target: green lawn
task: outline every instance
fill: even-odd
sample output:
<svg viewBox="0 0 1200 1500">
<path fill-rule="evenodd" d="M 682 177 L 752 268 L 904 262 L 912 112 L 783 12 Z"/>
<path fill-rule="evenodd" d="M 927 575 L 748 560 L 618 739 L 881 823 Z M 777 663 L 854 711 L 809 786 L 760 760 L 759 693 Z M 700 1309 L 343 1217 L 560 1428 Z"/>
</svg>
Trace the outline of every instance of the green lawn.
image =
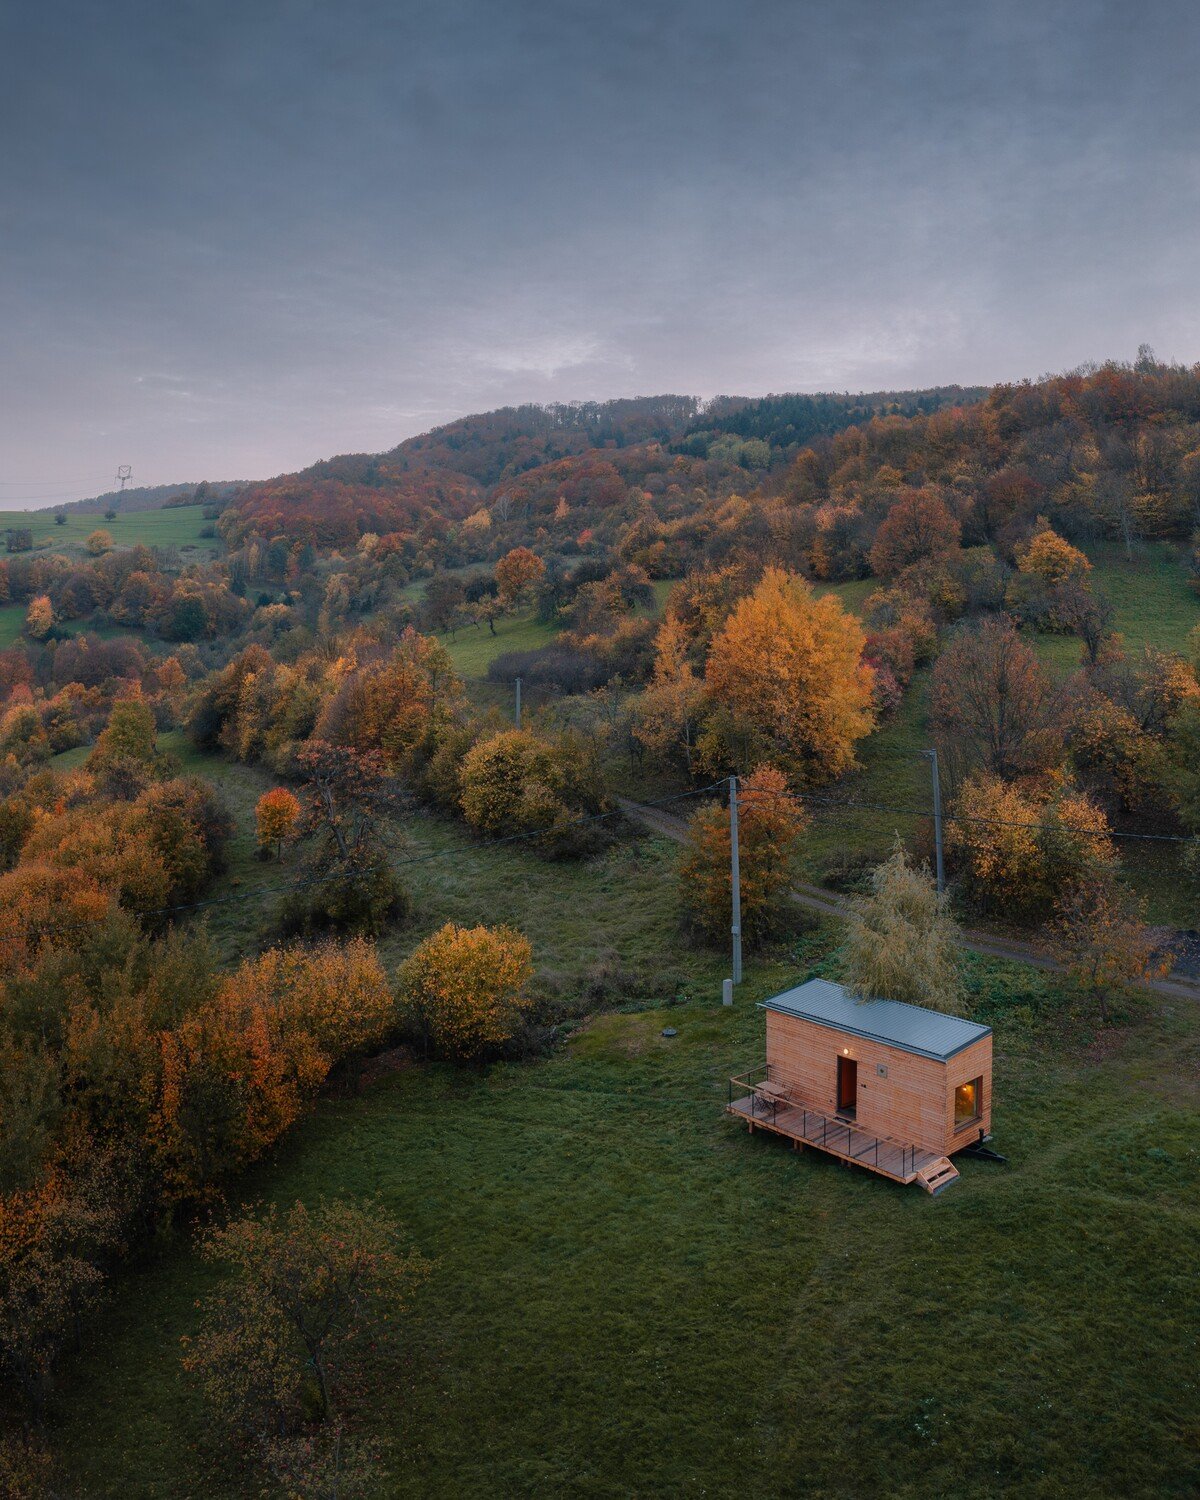
<svg viewBox="0 0 1200 1500">
<path fill-rule="evenodd" d="M 360 1097 L 326 1101 L 239 1195 L 285 1202 L 331 1194 L 379 1198 L 436 1267 L 406 1326 L 404 1349 L 382 1369 L 363 1434 L 383 1455 L 379 1496 L 810 1496 L 817 1500 L 954 1495 L 1185 1497 L 1200 1485 L 1200 1400 L 1192 1373 L 1198 1327 L 1192 1252 L 1200 1219 L 1195 1093 L 1182 1079 L 1196 1055 L 1194 1015 L 1143 1015 L 1097 1055 L 1042 976 L 991 964 L 972 968 L 979 1011 L 997 1027 L 995 1134 L 1010 1166 L 964 1163 L 962 1181 L 938 1200 L 746 1133 L 722 1117 L 726 1075 L 761 1056 L 762 1017 L 752 1004 L 819 958 L 826 941 L 814 936 L 790 963 L 750 965 L 737 1006 L 725 1011 L 705 993 L 668 1009 L 630 1007 L 598 1017 L 550 1061 L 471 1072 L 419 1067 L 389 1076 Z M 54 1435 L 71 1480 L 87 1497 L 239 1496 L 251 1492 L 179 1369 L 179 1340 L 196 1327 L 195 1301 L 213 1277 L 182 1244 L 129 1277 L 64 1389 Z M 538 922 L 538 960 L 570 954 L 580 930 L 597 942 L 615 926 L 638 951 L 687 965 L 690 953 L 623 867 L 592 883 L 518 862 L 504 872 Z M 449 867 L 440 899 L 471 915 L 474 857 Z M 652 844 L 642 856 L 652 864 L 670 855 Z"/>
<path fill-rule="evenodd" d="M 466 679 L 485 678 L 489 664 L 502 653 L 537 649 L 553 642 L 558 634 L 556 625 L 539 621 L 530 611 L 519 615 L 500 617 L 496 622 L 496 632 L 493 636 L 486 626 L 458 628 L 453 639 L 447 633 L 439 637 L 448 650 L 457 671 Z"/>
<path fill-rule="evenodd" d="M 147 511 L 120 513 L 111 521 L 98 514 L 83 514 L 73 511 L 67 513 L 67 521 L 61 526 L 55 524 L 53 511 L 19 512 L 0 512 L 0 534 L 12 527 L 27 527 L 32 531 L 35 548 L 80 547 L 94 530 L 103 529 L 111 534 L 117 546 L 146 545 L 214 553 L 220 545 L 218 539 L 200 537 L 201 529 L 211 524 L 203 519 L 201 505 Z"/>
<path fill-rule="evenodd" d="M 0 649 L 10 647 L 20 639 L 26 613 L 26 606 L 19 604 L 5 604 L 0 607 Z"/>
<path fill-rule="evenodd" d="M 147 642 L 142 631 L 127 626 L 114 623 L 99 625 L 90 619 L 59 622 L 56 628 L 61 632 L 73 635 L 89 635 L 107 639 L 127 636 L 140 640 L 152 650 L 162 653 L 169 649 L 169 643 Z M 0 650 L 10 646 L 21 640 L 27 606 L 22 604 L 8 604 L 0 606 Z"/>
<path fill-rule="evenodd" d="M 386 936 L 380 946 L 390 962 L 399 962 L 419 940 L 447 920 L 472 924 L 481 920 L 512 923 L 530 935 L 541 955 L 543 966 L 576 987 L 597 961 L 616 953 L 626 965 L 639 970 L 654 992 L 670 993 L 701 975 L 713 994 L 720 991 L 720 956 L 701 954 L 674 968 L 668 956 L 676 942 L 677 918 L 671 848 L 617 842 L 606 857 L 583 863 L 551 863 L 520 847 L 483 848 L 461 821 L 417 810 L 395 823 L 392 859 L 412 898 L 413 916 Z M 256 856 L 254 806 L 259 796 L 278 782 L 265 770 L 198 753 L 179 731 L 160 735 L 159 748 L 178 757 L 183 771 L 205 776 L 215 784 L 236 823 L 227 869 L 209 894 L 223 898 L 204 915 L 224 962 L 231 965 L 267 941 L 279 899 L 296 877 L 297 855 L 263 864 Z"/>
<path fill-rule="evenodd" d="M 1131 561 L 1115 543 L 1092 549 L 1093 570 L 1089 578 L 1094 591 L 1106 595 L 1116 608 L 1115 629 L 1123 636 L 1127 652 L 1132 655 L 1146 646 L 1189 654 L 1188 634 L 1200 624 L 1200 597 L 1190 586 L 1179 549 L 1166 543 L 1141 543 Z M 1079 665 L 1081 646 L 1077 637 L 1046 635 L 1034 638 L 1042 660 L 1064 675 Z"/>
</svg>

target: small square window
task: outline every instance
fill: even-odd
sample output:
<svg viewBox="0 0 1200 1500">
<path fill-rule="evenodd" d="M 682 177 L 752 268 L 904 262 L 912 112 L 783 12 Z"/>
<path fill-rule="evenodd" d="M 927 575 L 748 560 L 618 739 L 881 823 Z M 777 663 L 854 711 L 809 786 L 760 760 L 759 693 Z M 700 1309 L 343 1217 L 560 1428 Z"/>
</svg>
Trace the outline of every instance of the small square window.
<svg viewBox="0 0 1200 1500">
<path fill-rule="evenodd" d="M 979 1077 L 957 1086 L 954 1093 L 954 1126 L 956 1130 L 979 1118 L 981 1113 L 983 1079 Z"/>
</svg>

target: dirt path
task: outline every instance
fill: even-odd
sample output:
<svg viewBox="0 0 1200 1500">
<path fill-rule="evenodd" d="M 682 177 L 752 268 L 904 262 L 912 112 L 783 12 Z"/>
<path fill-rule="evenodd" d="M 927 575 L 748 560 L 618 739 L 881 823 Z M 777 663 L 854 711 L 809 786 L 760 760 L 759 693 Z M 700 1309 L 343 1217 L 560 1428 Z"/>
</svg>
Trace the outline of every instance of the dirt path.
<svg viewBox="0 0 1200 1500">
<path fill-rule="evenodd" d="M 1042 970 L 1061 973 L 1064 969 L 1051 955 L 1033 944 L 973 929 L 965 929 L 964 947 L 975 954 L 1023 963 Z M 687 823 L 681 818 L 660 808 L 646 807 L 629 799 L 618 797 L 616 801 L 629 820 L 676 842 L 687 842 Z M 796 904 L 824 916 L 846 917 L 847 901 L 836 892 L 807 883 L 798 883 L 789 894 Z M 1200 1001 L 1200 985 L 1181 979 L 1166 978 L 1141 982 L 1143 987 L 1168 997 Z"/>
</svg>

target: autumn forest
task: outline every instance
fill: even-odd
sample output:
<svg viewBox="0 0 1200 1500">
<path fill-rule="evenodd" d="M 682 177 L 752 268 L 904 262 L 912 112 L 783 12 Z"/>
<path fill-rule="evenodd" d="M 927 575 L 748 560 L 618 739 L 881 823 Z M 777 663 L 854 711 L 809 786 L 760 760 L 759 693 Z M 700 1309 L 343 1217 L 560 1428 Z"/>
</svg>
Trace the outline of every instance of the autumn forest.
<svg viewBox="0 0 1200 1500">
<path fill-rule="evenodd" d="M 593 1484 L 526 1469 L 453 1372 L 471 1366 L 457 1312 L 476 1294 L 489 1361 L 505 1362 L 513 1329 L 485 1288 L 536 1305 L 550 1260 L 496 1265 L 497 1226 L 476 1261 L 420 1216 L 441 1175 L 411 1150 L 412 1201 L 391 1212 L 371 1174 L 306 1190 L 323 1152 L 371 1122 L 378 1151 L 386 1110 L 452 1137 L 465 1116 L 493 1143 L 524 1088 L 591 1092 L 592 1125 L 561 1149 L 596 1151 L 610 1120 L 654 1093 L 703 1098 L 703 1139 L 730 1196 L 795 1196 L 807 1169 L 821 1216 L 861 1215 L 894 1189 L 756 1153 L 721 1130 L 719 1081 L 752 1049 L 753 999 L 804 971 L 988 1021 L 998 1032 L 998 1118 L 1014 1142 L 1010 1181 L 1030 1165 L 1020 1146 L 1053 1130 L 1028 1081 L 1051 1037 L 1066 1039 L 1065 1089 L 1097 1069 L 1121 1140 L 1107 1188 L 1159 1206 L 1195 1184 L 1195 1150 L 1174 1113 L 1159 1139 L 1123 1073 L 1163 1049 L 1195 1056 L 1195 902 L 1200 889 L 1200 368 L 1162 362 L 1146 347 L 1134 359 L 988 388 L 696 400 L 685 396 L 508 408 L 452 422 L 380 454 L 345 454 L 263 482 L 189 486 L 152 511 L 10 515 L 0 562 L 0 1362 L 6 1442 L 0 1493 L 96 1495 L 137 1471 L 131 1494 L 454 1494 L 502 1475 L 493 1493 L 637 1493 L 629 1473 Z M 1089 1489 L 1089 1441 L 1063 1413 L 1030 1421 L 1046 1484 L 997 1436 L 986 1454 L 1026 1493 L 1186 1494 L 1194 1457 L 1150 1381 L 1139 1418 L 1159 1435 L 1157 1457 L 1107 1454 L 1118 1489 Z M 941 1460 L 921 1428 L 946 1423 L 897 1344 L 883 1385 L 904 1393 L 880 1444 L 895 1474 L 964 1463 L 991 1410 L 973 1405 Z M 115 1422 L 98 1394 L 97 1350 L 111 1339 L 117 1367 L 155 1368 L 174 1393 L 107 1471 L 83 1420 Z M 728 1020 L 719 987 L 730 971 L 730 778 L 738 778 L 745 985 Z M 721 1376 L 677 1347 L 660 1355 L 702 1422 Z M 1186 1358 L 1177 1283 L 1164 1281 L 1147 1359 Z M 732 1420 L 712 1431 L 715 1494 L 755 1459 Z M 646 1490 L 699 1494 L 705 1466 L 676 1453 Z M 142 1286 L 157 1288 L 155 1364 L 127 1329 Z M 845 1494 L 811 1440 L 760 1435 L 762 1445 L 799 1444 L 819 1495 Z M 452 1456 L 427 1394 L 444 1381 L 465 1424 Z M 897 1189 L 892 1232 L 918 1266 L 931 1253 Z M 526 1155 L 496 1161 L 478 1195 L 544 1170 Z M 881 1480 L 839 1426 L 833 1444 L 863 1493 Z M 579 1178 L 568 1175 L 550 1199 L 589 1223 Z M 629 1439 L 651 1473 L 664 1451 L 659 1428 Z M 978 1208 L 999 1178 L 980 1172 L 955 1191 Z M 937 846 L 928 753 L 935 750 L 945 833 Z M 770 1337 L 770 1314 L 747 1289 L 746 1326 Z M 554 1247 L 556 1266 L 596 1249 L 585 1237 Z M 640 1137 L 667 1155 L 661 1106 Z M 138 534 L 148 517 L 177 528 L 173 541 Z M 669 1344 L 664 1311 L 629 1297 Z M 378 1380 L 406 1395 L 373 1416 Z M 638 1400 L 652 1406 L 650 1373 L 634 1368 Z M 476 1430 L 491 1466 L 471 1468 Z"/>
</svg>

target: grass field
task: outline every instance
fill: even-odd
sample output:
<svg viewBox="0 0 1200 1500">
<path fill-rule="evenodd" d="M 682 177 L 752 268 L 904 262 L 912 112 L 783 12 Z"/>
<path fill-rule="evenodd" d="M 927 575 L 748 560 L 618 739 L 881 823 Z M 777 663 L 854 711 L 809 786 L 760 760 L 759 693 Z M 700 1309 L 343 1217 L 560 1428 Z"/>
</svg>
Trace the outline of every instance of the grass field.
<svg viewBox="0 0 1200 1500">
<path fill-rule="evenodd" d="M 414 915 L 380 943 L 385 957 L 398 963 L 422 937 L 445 922 L 510 922 L 528 933 L 539 949 L 544 966 L 576 986 L 595 962 L 615 952 L 661 986 L 672 987 L 668 961 L 656 956 L 672 950 L 678 921 L 669 851 L 619 841 L 608 856 L 595 861 L 551 863 L 524 849 L 482 847 L 460 821 L 417 811 L 398 823 L 392 859 L 412 896 Z M 211 894 L 225 898 L 205 915 L 225 963 L 233 964 L 267 939 L 279 898 L 295 878 L 295 857 L 264 863 L 255 856 L 254 803 L 276 781 L 263 769 L 198 754 L 178 731 L 160 736 L 159 748 L 176 756 L 185 772 L 202 773 L 217 786 L 236 823 L 227 870 Z M 702 954 L 677 975 L 681 984 L 702 973 L 710 989 L 719 993 L 719 957 Z"/>
<path fill-rule="evenodd" d="M 85 634 L 110 639 L 122 636 L 130 636 L 143 641 L 152 649 L 165 650 L 167 643 L 147 642 L 143 632 L 125 625 L 113 623 L 98 625 L 91 618 L 58 623 L 57 628 L 60 632 L 73 635 Z M 7 604 L 0 606 L 0 650 L 9 647 L 22 639 L 22 631 L 28 606 L 21 604 Z"/>
<path fill-rule="evenodd" d="M 1200 624 L 1200 597 L 1190 587 L 1179 550 L 1166 543 L 1141 543 L 1131 561 L 1115 543 L 1092 550 L 1092 590 L 1108 596 L 1115 608 L 1115 629 L 1123 636 L 1126 650 L 1131 656 L 1146 646 L 1189 654 L 1189 633 Z M 1047 635 L 1035 638 L 1039 653 L 1047 665 L 1064 674 L 1079 664 L 1081 644 L 1076 637 Z"/>
<path fill-rule="evenodd" d="M 16 643 L 21 636 L 27 607 L 20 604 L 7 604 L 0 606 L 0 649 L 4 649 Z"/>
<path fill-rule="evenodd" d="M 364 1436 L 383 1453 L 381 1496 L 805 1496 L 820 1500 L 948 1495 L 1185 1497 L 1200 1485 L 1200 1399 L 1192 1372 L 1198 1325 L 1192 1257 L 1199 1222 L 1195 1016 L 1141 1009 L 1098 1047 L 1042 975 L 988 964 L 971 969 L 977 1013 L 997 1027 L 995 1134 L 1010 1166 L 964 1163 L 962 1181 L 938 1201 L 742 1132 L 722 1117 L 726 1076 L 761 1057 L 762 1018 L 751 1002 L 828 959 L 828 934 L 798 939 L 794 955 L 752 965 L 732 1011 L 714 1000 L 722 961 L 681 940 L 667 883 L 673 851 L 651 840 L 576 869 L 502 851 L 468 851 L 412 882 L 419 915 L 387 950 L 391 961 L 441 916 L 520 920 L 532 934 L 539 965 L 559 969 L 571 986 L 601 944 L 634 962 L 677 968 L 687 1000 L 664 1009 L 628 985 L 621 1009 L 594 1018 L 551 1061 L 469 1072 L 417 1067 L 388 1076 L 361 1097 L 330 1100 L 240 1190 L 246 1200 L 377 1196 L 436 1267 L 406 1326 L 405 1348 L 382 1372 Z M 54 1434 L 71 1482 L 87 1497 L 239 1496 L 250 1492 L 179 1369 L 179 1340 L 196 1327 L 195 1301 L 213 1278 L 182 1243 L 132 1275 L 96 1328 L 64 1393 Z M 414 840 L 460 836 L 416 828 Z"/>
<path fill-rule="evenodd" d="M 540 622 L 530 611 L 522 614 L 502 617 L 496 620 L 496 632 L 494 637 L 485 625 L 457 629 L 454 640 L 448 635 L 440 636 L 458 672 L 466 679 L 483 679 L 490 663 L 499 655 L 509 651 L 534 650 L 551 643 L 557 636 L 557 629 L 553 624 Z"/>
<path fill-rule="evenodd" d="M 0 534 L 13 527 L 30 528 L 35 548 L 81 547 L 89 535 L 97 529 L 108 530 L 117 546 L 130 546 L 138 543 L 160 547 L 174 546 L 180 549 L 209 553 L 215 552 L 220 545 L 218 539 L 201 537 L 200 530 L 211 523 L 204 521 L 201 505 L 119 514 L 110 521 L 98 514 L 67 513 L 67 521 L 61 526 L 55 524 L 53 511 L 19 512 L 0 512 Z"/>
</svg>

